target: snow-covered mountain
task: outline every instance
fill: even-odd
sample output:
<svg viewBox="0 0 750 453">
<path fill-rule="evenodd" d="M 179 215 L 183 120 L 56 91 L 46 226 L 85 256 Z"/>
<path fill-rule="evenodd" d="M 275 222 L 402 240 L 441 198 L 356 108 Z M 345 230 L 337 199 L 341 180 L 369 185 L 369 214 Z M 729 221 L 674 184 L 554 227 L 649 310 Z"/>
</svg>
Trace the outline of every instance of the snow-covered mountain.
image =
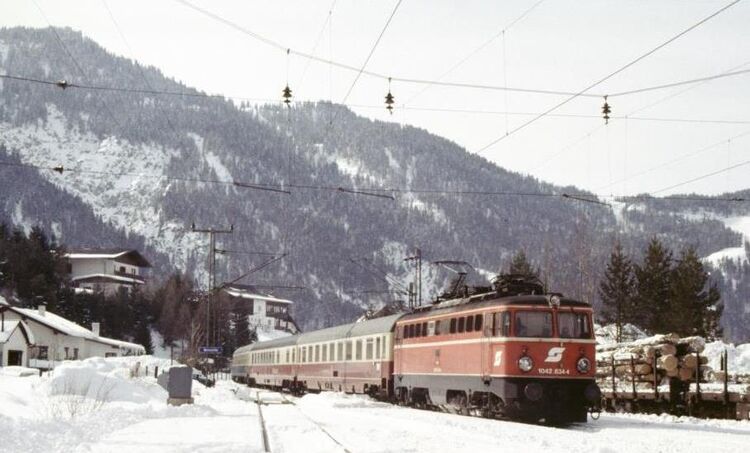
<svg viewBox="0 0 750 453">
<path fill-rule="evenodd" d="M 218 248 L 236 252 L 218 256 L 219 280 L 234 279 L 268 259 L 248 252 L 288 253 L 285 258 L 248 277 L 242 282 L 305 286 L 306 290 L 282 294 L 297 301 L 296 316 L 306 328 L 355 318 L 364 307 L 377 306 L 399 296 L 371 290 L 402 290 L 413 277 L 414 267 L 403 259 L 420 247 L 427 260 L 452 259 L 466 260 L 479 270 L 496 272 L 516 250 L 524 249 L 541 270 L 550 288 L 595 301 L 598 280 L 617 234 L 636 252 L 654 234 L 676 249 L 687 243 L 697 244 L 702 257 L 744 244 L 742 237 L 716 217 L 699 218 L 686 207 L 633 201 L 609 207 L 563 199 L 561 193 L 582 193 L 574 187 L 558 187 L 506 171 L 444 139 L 415 128 L 361 118 L 342 106 L 324 103 L 283 106 L 239 106 L 220 98 L 195 96 L 198 92 L 135 62 L 112 55 L 76 31 L 57 29 L 77 65 L 71 62 L 50 29 L 0 29 L 0 73 L 45 80 L 62 80 L 97 87 L 134 88 L 143 92 L 67 88 L 0 78 L 0 161 L 43 167 L 0 166 L 0 219 L 26 228 L 39 222 L 70 246 L 121 245 L 125 242 L 145 248 L 158 264 L 156 274 L 178 268 L 206 282 L 207 237 L 191 232 L 189 226 L 226 228 L 233 223 L 235 233 L 218 237 Z M 440 267 L 424 264 L 425 299 L 441 290 L 450 273 Z M 395 200 L 340 191 L 339 187 L 371 193 L 372 189 L 395 188 L 411 190 L 393 193 Z M 243 188 L 233 183 L 273 185 L 292 194 Z M 48 169 L 62 164 L 63 174 Z M 154 94 L 154 90 L 185 95 Z M 395 276 L 385 282 L 382 272 Z"/>
</svg>

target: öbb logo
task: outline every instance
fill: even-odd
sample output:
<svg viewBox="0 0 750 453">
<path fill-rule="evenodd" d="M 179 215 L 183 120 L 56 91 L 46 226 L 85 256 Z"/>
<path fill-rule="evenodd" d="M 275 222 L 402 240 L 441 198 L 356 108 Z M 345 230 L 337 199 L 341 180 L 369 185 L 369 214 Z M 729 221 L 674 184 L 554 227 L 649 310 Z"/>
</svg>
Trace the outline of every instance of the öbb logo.
<svg viewBox="0 0 750 453">
<path fill-rule="evenodd" d="M 553 347 L 548 351 L 548 355 L 544 363 L 556 363 L 561 361 L 563 356 L 563 352 L 565 351 L 565 347 Z"/>
</svg>

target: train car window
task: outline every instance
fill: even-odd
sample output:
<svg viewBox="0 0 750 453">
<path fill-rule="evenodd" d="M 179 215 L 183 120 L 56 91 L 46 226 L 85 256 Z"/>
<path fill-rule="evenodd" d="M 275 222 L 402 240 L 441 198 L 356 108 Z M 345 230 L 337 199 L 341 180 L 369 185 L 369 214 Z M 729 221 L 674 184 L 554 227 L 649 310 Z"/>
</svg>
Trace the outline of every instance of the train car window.
<svg viewBox="0 0 750 453">
<path fill-rule="evenodd" d="M 337 345 L 337 361 L 342 361 L 343 359 L 343 350 L 344 346 L 343 342 L 341 342 L 339 341 Z"/>
<path fill-rule="evenodd" d="M 335 361 L 335 343 L 331 342 L 329 346 L 329 361 L 331 362 Z"/>
<path fill-rule="evenodd" d="M 408 339 L 409 337 L 409 327 L 410 326 L 407 325 L 403 326 L 403 337 L 404 339 Z"/>
<path fill-rule="evenodd" d="M 463 333 L 465 330 L 465 318 L 463 317 L 459 318 L 458 319 L 458 323 L 457 332 L 459 333 Z"/>
<path fill-rule="evenodd" d="M 547 338 L 552 336 L 552 313 L 548 311 L 516 311 L 514 318 L 515 335 L 521 337 L 534 337 Z"/>
<path fill-rule="evenodd" d="M 291 352 L 291 359 L 292 363 L 296 363 L 296 350 L 293 348 Z"/>
<path fill-rule="evenodd" d="M 436 332 L 435 331 L 435 321 L 431 321 L 427 323 L 427 331 L 426 336 L 434 336 Z"/>
<path fill-rule="evenodd" d="M 482 320 L 483 318 L 481 314 L 477 314 L 474 318 L 474 330 L 477 331 L 481 331 L 482 327 Z"/>
<path fill-rule="evenodd" d="M 302 347 L 301 352 L 301 363 L 306 363 L 306 355 L 307 349 L 306 347 Z"/>
<path fill-rule="evenodd" d="M 313 361 L 317 363 L 318 362 L 320 361 L 320 345 L 315 345 L 314 350 L 314 359 Z"/>
<path fill-rule="evenodd" d="M 347 341 L 345 347 L 346 345 L 346 349 L 345 360 L 350 361 L 352 360 L 352 341 Z"/>
<path fill-rule="evenodd" d="M 472 328 L 474 327 L 473 316 L 468 316 L 466 317 L 465 326 L 465 331 L 467 332 L 471 332 L 475 329 Z"/>
<path fill-rule="evenodd" d="M 509 312 L 503 312 L 502 315 L 502 335 L 505 336 L 511 336 L 511 313 Z"/>
<path fill-rule="evenodd" d="M 362 358 L 362 348 L 363 350 L 362 340 L 356 340 L 356 350 L 355 348 L 356 354 L 356 360 L 361 360 Z"/>
<path fill-rule="evenodd" d="M 381 357 L 385 359 L 387 355 L 386 352 L 386 337 L 384 336 L 382 337 L 381 352 Z"/>
<path fill-rule="evenodd" d="M 276 351 L 275 358 L 275 362 L 276 364 L 280 363 L 280 351 Z"/>
<path fill-rule="evenodd" d="M 380 359 L 381 357 L 381 337 L 377 337 L 375 343 L 375 359 Z"/>
<path fill-rule="evenodd" d="M 443 328 L 441 324 L 445 324 L 440 321 L 441 320 L 436 320 L 435 322 L 434 331 L 434 335 L 438 335 L 442 334 L 441 328 L 442 329 Z"/>
<path fill-rule="evenodd" d="M 456 332 L 457 324 L 456 318 L 452 318 L 450 321 L 450 325 L 449 334 L 450 332 L 452 334 Z"/>
<path fill-rule="evenodd" d="M 409 326 L 409 337 L 412 338 L 416 336 L 416 331 L 414 323 Z"/>
<path fill-rule="evenodd" d="M 588 319 L 588 315 L 584 313 L 572 313 L 558 312 L 558 324 L 559 336 L 562 338 L 591 338 L 591 331 Z"/>
<path fill-rule="evenodd" d="M 422 325 L 422 336 L 427 336 L 429 335 L 428 328 L 428 324 L 427 322 L 423 322 Z"/>
<path fill-rule="evenodd" d="M 328 345 L 326 344 L 325 343 L 322 347 L 322 356 L 321 361 L 323 362 L 327 362 L 328 360 Z"/>
<path fill-rule="evenodd" d="M 372 338 L 368 338 L 366 341 L 365 348 L 365 359 L 368 360 L 372 360 L 373 358 L 373 344 L 374 342 Z"/>
</svg>

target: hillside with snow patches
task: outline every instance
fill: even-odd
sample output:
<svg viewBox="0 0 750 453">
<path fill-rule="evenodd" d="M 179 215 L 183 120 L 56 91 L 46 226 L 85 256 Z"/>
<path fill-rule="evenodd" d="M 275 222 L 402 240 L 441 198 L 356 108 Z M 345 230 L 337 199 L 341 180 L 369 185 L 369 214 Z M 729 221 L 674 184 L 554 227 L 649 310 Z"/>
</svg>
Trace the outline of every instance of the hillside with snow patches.
<svg viewBox="0 0 750 453">
<path fill-rule="evenodd" d="M 264 262 L 261 258 L 244 252 L 260 251 L 287 256 L 242 282 L 300 286 L 306 289 L 278 293 L 297 301 L 295 315 L 306 329 L 355 319 L 363 310 L 403 297 L 386 291 L 403 291 L 415 270 L 404 258 L 420 247 L 427 261 L 445 259 L 466 260 L 485 275 L 500 271 L 515 251 L 523 248 L 555 291 L 597 302 L 597 284 L 616 236 L 636 255 L 651 236 L 658 236 L 675 250 L 687 244 L 697 245 L 700 255 L 723 270 L 722 283 L 734 292 L 730 313 L 746 313 L 750 281 L 742 255 L 748 215 L 741 207 L 703 207 L 707 215 L 699 218 L 697 207 L 634 202 L 608 207 L 562 199 L 561 193 L 580 193 L 575 187 L 559 187 L 504 170 L 423 129 L 361 118 L 344 107 L 325 103 L 296 104 L 290 109 L 278 106 L 237 106 L 222 98 L 206 97 L 150 68 L 111 54 L 76 31 L 58 28 L 61 38 L 85 72 L 81 74 L 70 61 L 49 29 L 0 29 L 0 72 L 33 78 L 78 81 L 97 86 L 148 88 L 190 94 L 182 96 L 58 88 L 5 79 L 0 86 L 0 159 L 39 167 L 2 166 L 0 219 L 25 229 L 40 223 L 69 246 L 114 246 L 126 244 L 143 247 L 156 264 L 156 276 L 178 269 L 206 282 L 207 237 L 191 232 L 189 226 L 225 228 L 234 224 L 234 234 L 220 236 L 217 247 L 242 252 L 218 257 L 218 281 L 233 279 Z M 453 275 L 442 267 L 425 264 L 425 299 L 438 294 Z M 394 200 L 337 191 L 338 186 L 356 190 L 401 188 Z M 464 192 L 548 193 L 545 197 L 472 195 Z M 238 187 L 234 182 L 288 189 L 289 194 Z M 750 332 L 734 326 L 729 332 L 738 338 Z M 719 257 L 741 258 L 735 265 Z M 62 174 L 48 169 L 60 165 L 65 169 Z M 395 278 L 385 282 L 382 273 L 387 272 Z M 451 192 L 442 195 L 422 189 Z"/>
</svg>

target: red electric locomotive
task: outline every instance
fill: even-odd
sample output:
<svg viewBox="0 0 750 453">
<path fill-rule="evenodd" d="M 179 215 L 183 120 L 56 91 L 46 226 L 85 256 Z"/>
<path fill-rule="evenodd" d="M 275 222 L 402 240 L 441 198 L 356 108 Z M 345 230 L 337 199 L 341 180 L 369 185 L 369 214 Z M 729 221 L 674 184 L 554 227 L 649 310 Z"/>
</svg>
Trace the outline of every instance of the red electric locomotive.
<svg viewBox="0 0 750 453">
<path fill-rule="evenodd" d="M 392 315 L 242 347 L 235 352 L 232 365 L 232 377 L 240 382 L 296 392 L 330 390 L 364 393 L 408 405 L 435 408 L 457 413 L 555 423 L 586 421 L 587 411 L 599 408 L 600 392 L 594 380 L 595 348 L 591 306 L 587 303 L 544 292 L 540 283 L 516 276 L 504 276 L 496 279 L 492 288 L 463 288 L 461 296 L 456 294 L 405 314 Z"/>
<path fill-rule="evenodd" d="M 558 423 L 586 420 L 588 411 L 598 407 L 601 392 L 595 382 L 595 341 L 592 328 L 592 307 L 587 303 L 566 298 L 556 294 L 545 294 L 541 285 L 537 282 L 507 276 L 502 280 L 495 281 L 495 289 L 431 305 L 404 316 L 397 322 L 394 349 L 394 386 L 396 399 L 409 404 L 439 407 L 448 411 L 486 416 Z"/>
</svg>

